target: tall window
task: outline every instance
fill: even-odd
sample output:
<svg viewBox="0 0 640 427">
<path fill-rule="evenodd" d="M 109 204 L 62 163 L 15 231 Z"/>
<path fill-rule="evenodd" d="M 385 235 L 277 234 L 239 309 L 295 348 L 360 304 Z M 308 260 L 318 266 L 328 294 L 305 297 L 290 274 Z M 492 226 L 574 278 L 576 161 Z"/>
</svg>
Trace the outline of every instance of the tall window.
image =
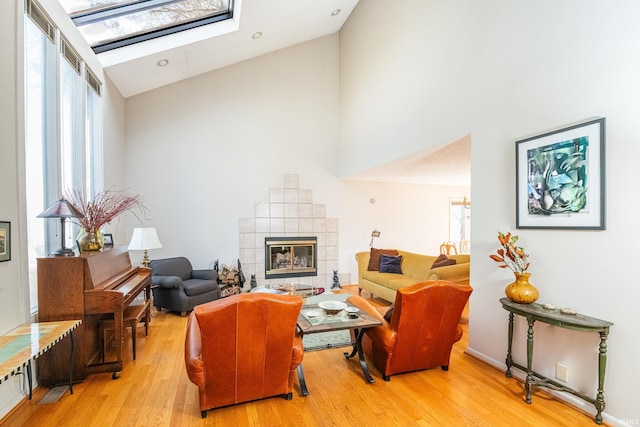
<svg viewBox="0 0 640 427">
<path fill-rule="evenodd" d="M 27 0 L 24 29 L 25 87 L 25 158 L 30 298 L 31 312 L 37 311 L 37 282 L 36 259 L 47 255 L 60 246 L 60 221 L 38 218 L 36 216 L 57 199 L 63 189 L 81 189 L 91 195 L 102 182 L 102 140 L 100 82 L 87 68 L 81 58 L 60 33 L 50 18 L 34 0 Z M 74 247 L 76 230 L 68 223 L 66 247 Z"/>
<path fill-rule="evenodd" d="M 46 256 L 49 250 L 45 244 L 57 235 L 55 225 L 44 221 L 36 216 L 46 208 L 47 194 L 56 193 L 57 159 L 57 150 L 55 146 L 48 145 L 47 141 L 56 139 L 57 128 L 56 123 L 56 83 L 55 79 L 56 57 L 56 49 L 53 38 L 53 31 L 45 32 L 30 19 L 25 19 L 25 131 L 25 145 L 27 205 L 28 251 L 30 294 L 30 304 L 32 313 L 37 307 L 36 258 Z"/>
</svg>

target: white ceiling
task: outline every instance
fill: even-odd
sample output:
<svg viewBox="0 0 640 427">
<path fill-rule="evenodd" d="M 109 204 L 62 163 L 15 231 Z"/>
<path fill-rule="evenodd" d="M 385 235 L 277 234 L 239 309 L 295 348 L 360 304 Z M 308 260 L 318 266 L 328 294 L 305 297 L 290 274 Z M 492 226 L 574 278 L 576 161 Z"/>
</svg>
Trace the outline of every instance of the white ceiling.
<svg viewBox="0 0 640 427">
<path fill-rule="evenodd" d="M 234 0 L 234 19 L 209 25 L 102 53 L 98 56 L 107 74 L 125 98 L 203 73 L 336 32 L 340 29 L 359 0 Z M 170 61 L 166 67 L 160 67 L 156 64 L 162 59 Z M 260 38 L 252 38 L 258 31 L 262 34 Z M 333 17 L 332 12 L 339 9 L 340 13 Z"/>
<path fill-rule="evenodd" d="M 98 56 L 107 74 L 124 97 L 129 97 L 185 79 L 339 31 L 357 4 L 359 0 L 235 0 L 233 19 L 103 53 Z M 440 185 L 470 186 L 470 137 L 465 137 L 450 144 L 431 148 L 399 160 L 389 163 L 349 178 L 372 181 Z M 162 59 L 169 60 L 168 65 L 160 68 L 157 64 Z M 253 38 L 258 31 L 262 37 Z M 332 15 L 339 8 L 340 13 Z"/>
</svg>

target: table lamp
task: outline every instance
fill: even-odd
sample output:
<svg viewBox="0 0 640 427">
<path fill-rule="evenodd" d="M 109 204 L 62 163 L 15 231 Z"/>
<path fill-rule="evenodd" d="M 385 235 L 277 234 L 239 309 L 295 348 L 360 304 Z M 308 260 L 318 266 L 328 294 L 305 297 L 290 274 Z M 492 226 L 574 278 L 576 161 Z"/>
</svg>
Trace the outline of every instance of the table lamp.
<svg viewBox="0 0 640 427">
<path fill-rule="evenodd" d="M 76 256 L 72 249 L 65 247 L 65 224 L 66 218 L 81 218 L 85 216 L 80 212 L 69 202 L 65 198 L 61 198 L 54 203 L 36 217 L 41 218 L 61 218 L 61 247 L 57 249 L 50 254 L 52 256 Z"/>
<path fill-rule="evenodd" d="M 144 254 L 141 263 L 144 267 L 148 268 L 150 261 L 148 254 L 148 250 L 151 249 L 162 248 L 162 246 L 157 235 L 156 229 L 153 227 L 147 227 L 145 228 L 134 228 L 132 237 L 128 249 L 131 250 L 143 250 Z"/>
</svg>

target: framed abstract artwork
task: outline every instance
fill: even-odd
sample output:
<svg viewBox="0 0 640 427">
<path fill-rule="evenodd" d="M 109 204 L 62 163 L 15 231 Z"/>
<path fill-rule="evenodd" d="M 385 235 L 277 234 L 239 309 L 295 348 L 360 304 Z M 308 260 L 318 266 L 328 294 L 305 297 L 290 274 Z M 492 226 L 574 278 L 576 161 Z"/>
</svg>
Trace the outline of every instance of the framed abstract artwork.
<svg viewBox="0 0 640 427">
<path fill-rule="evenodd" d="M 516 228 L 605 230 L 605 118 L 599 118 L 558 130 L 516 141 Z"/>
<path fill-rule="evenodd" d="M 5 261 L 11 260 L 11 223 L 4 221 L 0 221 L 0 262 Z"/>
</svg>

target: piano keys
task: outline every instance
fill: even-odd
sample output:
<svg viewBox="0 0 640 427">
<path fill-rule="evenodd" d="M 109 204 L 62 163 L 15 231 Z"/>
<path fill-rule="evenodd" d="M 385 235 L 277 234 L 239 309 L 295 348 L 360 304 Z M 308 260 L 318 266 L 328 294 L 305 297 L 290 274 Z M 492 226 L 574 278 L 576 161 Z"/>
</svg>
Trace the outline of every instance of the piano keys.
<svg viewBox="0 0 640 427">
<path fill-rule="evenodd" d="M 93 253 L 84 253 L 77 257 L 50 257 L 37 259 L 38 285 L 38 322 L 80 319 L 84 320 L 76 332 L 76 354 L 73 376 L 74 380 L 83 381 L 89 374 L 111 372 L 114 379 L 122 369 L 123 339 L 124 335 L 123 312 L 143 291 L 145 302 L 151 298 L 151 276 L 150 269 L 132 266 L 126 245 Z M 68 376 L 68 367 L 71 347 L 62 342 L 38 359 L 39 384 L 50 386 L 63 383 Z M 104 361 L 101 354 L 98 321 L 104 314 L 112 314 L 115 321 L 115 335 L 121 339 L 116 339 L 115 360 Z"/>
</svg>

